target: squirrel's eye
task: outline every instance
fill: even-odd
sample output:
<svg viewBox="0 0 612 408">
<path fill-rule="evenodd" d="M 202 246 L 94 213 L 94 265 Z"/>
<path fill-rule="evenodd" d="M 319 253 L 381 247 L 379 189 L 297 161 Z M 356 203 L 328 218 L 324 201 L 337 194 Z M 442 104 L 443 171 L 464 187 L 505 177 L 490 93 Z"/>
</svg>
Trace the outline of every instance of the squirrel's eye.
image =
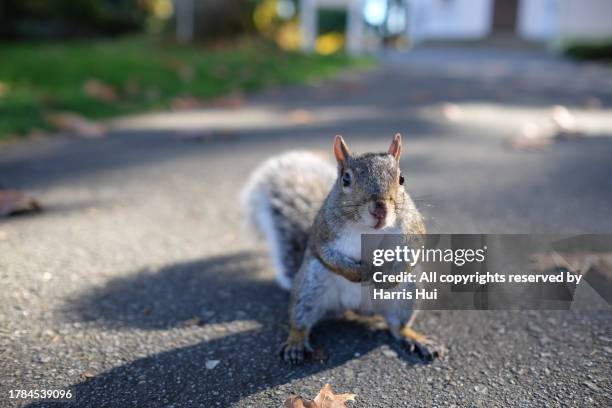
<svg viewBox="0 0 612 408">
<path fill-rule="evenodd" d="M 399 179 L 399 184 L 402 185 L 404 184 L 404 179 L 403 175 L 400 174 Z"/>
<path fill-rule="evenodd" d="M 344 187 L 346 187 L 350 186 L 351 182 L 351 174 L 347 172 L 345 172 L 342 177 L 342 183 Z"/>
</svg>

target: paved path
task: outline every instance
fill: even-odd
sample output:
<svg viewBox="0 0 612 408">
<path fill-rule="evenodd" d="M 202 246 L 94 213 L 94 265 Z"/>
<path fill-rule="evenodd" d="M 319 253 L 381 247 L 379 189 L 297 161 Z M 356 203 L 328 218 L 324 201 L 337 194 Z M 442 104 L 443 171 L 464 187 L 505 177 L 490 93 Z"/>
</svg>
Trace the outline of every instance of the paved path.
<svg viewBox="0 0 612 408">
<path fill-rule="evenodd" d="M 124 406 L 278 407 L 290 392 L 312 397 L 326 381 L 339 391 L 359 394 L 355 407 L 428 406 L 609 406 L 612 387 L 612 312 L 601 307 L 565 312 L 428 312 L 417 322 L 418 329 L 443 339 L 452 351 L 446 360 L 425 366 L 394 346 L 386 335 L 341 322 L 325 323 L 314 332 L 314 342 L 330 353 L 329 361 L 295 368 L 284 365 L 274 354 L 285 337 L 288 295 L 276 288 L 263 248 L 242 233 L 237 196 L 249 172 L 265 158 L 291 148 L 328 149 L 333 135 L 341 132 L 357 151 L 384 149 L 395 131 L 405 134 L 404 172 L 407 186 L 425 212 L 430 230 L 450 232 L 612 232 L 612 135 L 610 119 L 612 80 L 611 69 L 595 65 L 579 66 L 535 54 L 470 51 L 463 53 L 438 49 L 400 57 L 390 56 L 385 67 L 371 72 L 346 75 L 336 81 L 267 92 L 249 98 L 245 106 L 211 124 L 195 115 L 156 116 L 127 121 L 111 137 L 97 140 L 56 139 L 7 147 L 0 151 L 0 186 L 24 190 L 38 197 L 47 210 L 40 215 L 13 218 L 0 222 L 0 339 L 0 384 L 11 388 L 75 386 L 79 406 L 105 407 Z M 551 104 L 562 104 L 575 111 L 591 137 L 560 142 L 541 152 L 511 150 L 506 144 L 526 123 L 543 121 Z M 0 406 L 10 405 L 3 393 Z M 209 111 L 202 118 L 217 117 Z"/>
</svg>

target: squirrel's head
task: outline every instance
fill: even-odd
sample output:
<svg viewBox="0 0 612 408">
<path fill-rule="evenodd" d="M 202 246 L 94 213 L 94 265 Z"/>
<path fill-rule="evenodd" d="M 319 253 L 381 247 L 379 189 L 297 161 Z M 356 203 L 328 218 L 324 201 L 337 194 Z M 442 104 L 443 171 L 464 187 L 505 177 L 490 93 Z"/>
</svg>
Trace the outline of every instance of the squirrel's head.
<svg viewBox="0 0 612 408">
<path fill-rule="evenodd" d="M 343 217 L 354 222 L 371 228 L 378 229 L 394 224 L 397 214 L 401 208 L 405 197 L 403 184 L 404 180 L 399 167 L 399 162 L 401 151 L 401 134 L 395 134 L 387 153 L 368 153 L 360 155 L 353 155 L 340 134 L 335 137 L 333 150 L 338 164 L 338 178 L 336 182 L 337 200 L 337 206 Z"/>
</svg>

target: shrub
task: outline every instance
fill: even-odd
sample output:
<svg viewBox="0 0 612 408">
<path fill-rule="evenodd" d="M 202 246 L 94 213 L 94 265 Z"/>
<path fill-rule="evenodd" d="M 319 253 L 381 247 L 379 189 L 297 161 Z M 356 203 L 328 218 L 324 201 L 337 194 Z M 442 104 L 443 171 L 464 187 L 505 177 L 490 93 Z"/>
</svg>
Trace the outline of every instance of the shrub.
<svg viewBox="0 0 612 408">
<path fill-rule="evenodd" d="M 1 0 L 0 5 L 0 38 L 9 39 L 33 39 L 50 38 L 54 39 L 76 37 L 103 35 L 113 35 L 137 30 L 143 28 L 146 17 L 146 12 L 142 6 L 142 2 L 138 0 Z"/>
<path fill-rule="evenodd" d="M 612 39 L 597 41 L 574 41 L 569 43 L 563 47 L 564 53 L 572 58 L 584 60 L 612 60 Z"/>
</svg>

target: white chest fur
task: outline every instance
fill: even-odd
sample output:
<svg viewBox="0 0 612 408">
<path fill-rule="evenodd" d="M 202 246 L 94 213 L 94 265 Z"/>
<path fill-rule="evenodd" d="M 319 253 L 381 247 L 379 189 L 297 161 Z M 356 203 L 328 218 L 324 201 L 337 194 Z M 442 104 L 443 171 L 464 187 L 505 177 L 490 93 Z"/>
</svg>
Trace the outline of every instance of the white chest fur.
<svg viewBox="0 0 612 408">
<path fill-rule="evenodd" d="M 342 253 L 347 256 L 357 260 L 361 260 L 361 234 L 400 234 L 402 233 L 399 227 L 394 226 L 381 229 L 375 229 L 352 224 L 345 226 L 338 236 L 338 238 L 332 242 L 332 248 Z"/>
<path fill-rule="evenodd" d="M 401 234 L 399 227 L 390 227 L 377 230 L 370 228 L 353 225 L 348 225 L 339 234 L 337 239 L 332 242 L 332 248 L 351 258 L 357 260 L 361 260 L 361 234 Z M 353 283 L 342 277 L 334 274 L 332 278 L 333 279 L 335 288 L 330 295 L 338 300 L 341 308 L 358 310 L 362 304 L 362 285 L 359 283 Z"/>
</svg>

